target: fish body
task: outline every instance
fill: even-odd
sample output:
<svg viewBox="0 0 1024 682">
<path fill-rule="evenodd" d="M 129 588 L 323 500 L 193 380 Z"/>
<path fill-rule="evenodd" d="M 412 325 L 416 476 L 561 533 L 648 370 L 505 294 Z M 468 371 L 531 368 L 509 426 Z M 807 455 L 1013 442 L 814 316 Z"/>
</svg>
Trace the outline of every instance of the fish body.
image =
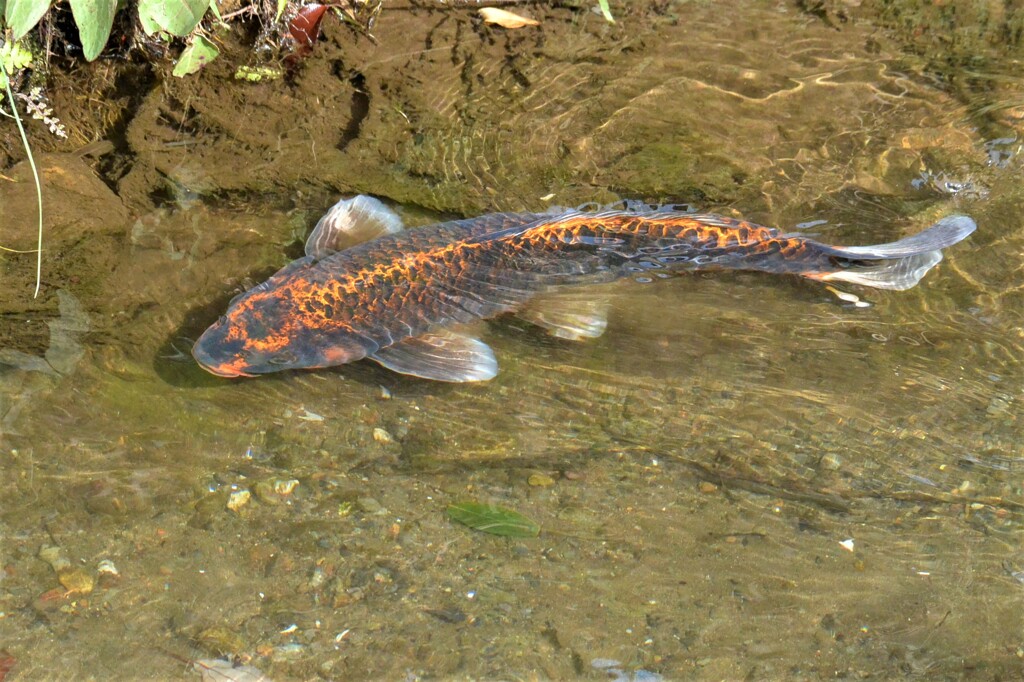
<svg viewBox="0 0 1024 682">
<path fill-rule="evenodd" d="M 565 339 L 597 336 L 605 329 L 602 306 L 558 297 L 569 287 L 613 281 L 620 278 L 710 269 L 754 270 L 893 289 L 909 289 L 942 258 L 941 249 L 961 241 L 976 228 L 967 216 L 949 216 L 917 235 L 889 244 L 865 247 L 836 247 L 741 220 L 646 206 L 588 212 L 497 213 L 404 231 L 399 217 L 374 198 L 359 196 L 339 202 L 323 217 L 306 244 L 306 256 L 291 263 L 263 283 L 233 299 L 226 314 L 199 338 L 192 353 L 202 367 L 220 376 L 248 376 L 289 369 L 332 367 L 368 357 L 398 372 L 445 381 L 477 381 L 492 378 L 498 369 L 493 354 L 483 341 L 459 332 L 460 325 L 514 311 Z"/>
</svg>

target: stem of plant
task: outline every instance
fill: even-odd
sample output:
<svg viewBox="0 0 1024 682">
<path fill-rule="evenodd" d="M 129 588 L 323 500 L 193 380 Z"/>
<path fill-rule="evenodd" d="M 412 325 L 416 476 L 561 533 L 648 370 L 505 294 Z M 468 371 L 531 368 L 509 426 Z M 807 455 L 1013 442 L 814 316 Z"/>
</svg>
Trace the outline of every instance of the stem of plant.
<svg viewBox="0 0 1024 682">
<path fill-rule="evenodd" d="M 43 230 L 43 212 L 40 180 L 37 167 L 18 111 L 14 95 L 10 85 L 10 77 L 4 64 L 0 60 L 0 72 L 3 73 L 8 100 L 26 152 L 30 167 L 33 173 L 37 195 L 38 221 L 37 263 L 36 274 L 36 284 L 33 298 L 38 297 L 41 283 L 42 242 Z"/>
</svg>

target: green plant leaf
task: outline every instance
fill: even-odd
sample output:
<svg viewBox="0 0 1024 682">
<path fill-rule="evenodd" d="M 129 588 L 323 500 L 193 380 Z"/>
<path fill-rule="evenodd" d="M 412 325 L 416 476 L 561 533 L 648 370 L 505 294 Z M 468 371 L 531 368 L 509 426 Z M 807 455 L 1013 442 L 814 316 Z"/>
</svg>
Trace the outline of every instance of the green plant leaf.
<svg viewBox="0 0 1024 682">
<path fill-rule="evenodd" d="M 75 22 L 78 27 L 84 55 L 87 61 L 92 61 L 99 55 L 105 45 L 110 34 L 117 5 L 117 0 L 70 0 L 71 9 Z"/>
<path fill-rule="evenodd" d="M 516 511 L 494 505 L 471 502 L 464 502 L 451 505 L 447 508 L 447 515 L 453 520 L 476 530 L 495 535 L 510 537 L 536 537 L 540 532 L 540 525 Z"/>
<path fill-rule="evenodd" d="M 287 5 L 287 0 L 277 0 L 277 10 L 275 18 L 275 22 L 279 21 Z"/>
<path fill-rule="evenodd" d="M 142 28 L 147 36 L 153 36 L 162 31 L 163 30 L 150 15 L 146 14 L 140 12 L 139 17 Z"/>
<path fill-rule="evenodd" d="M 139 7 L 140 18 L 144 26 L 151 26 L 154 22 L 169 33 L 179 37 L 186 37 L 199 23 L 210 5 L 210 0 L 140 0 Z"/>
<path fill-rule="evenodd" d="M 18 40 L 36 25 L 49 8 L 49 0 L 7 0 L 4 14 L 7 26 L 12 30 L 14 40 Z"/>
<path fill-rule="evenodd" d="M 598 0 L 598 4 L 604 18 L 610 23 L 615 23 L 615 19 L 613 17 L 610 9 L 608 0 Z"/>
<path fill-rule="evenodd" d="M 5 71 L 10 74 L 30 66 L 32 62 L 32 55 L 30 51 L 17 42 L 12 40 L 5 43 L 0 49 L 0 61 L 3 65 Z"/>
<path fill-rule="evenodd" d="M 197 35 L 182 53 L 172 73 L 175 77 L 182 77 L 186 75 L 195 73 L 211 62 L 219 55 L 219 51 L 215 45 L 204 37 Z"/>
</svg>

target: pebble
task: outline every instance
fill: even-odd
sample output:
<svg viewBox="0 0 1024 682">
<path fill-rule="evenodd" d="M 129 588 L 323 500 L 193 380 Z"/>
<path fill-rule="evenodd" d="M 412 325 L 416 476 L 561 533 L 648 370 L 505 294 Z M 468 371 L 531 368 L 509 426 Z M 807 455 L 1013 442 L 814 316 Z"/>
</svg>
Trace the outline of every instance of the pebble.
<svg viewBox="0 0 1024 682">
<path fill-rule="evenodd" d="M 84 595 L 92 592 L 95 585 L 95 579 L 91 574 L 81 569 L 72 569 L 58 573 L 58 580 L 68 593 L 80 594 Z"/>
<path fill-rule="evenodd" d="M 374 440 L 380 443 L 393 443 L 394 439 L 392 435 L 387 431 L 382 428 L 378 427 L 373 429 L 373 436 Z"/>
<path fill-rule="evenodd" d="M 54 546 L 47 546 L 40 549 L 38 557 L 50 565 L 53 570 L 58 573 L 70 569 L 71 565 L 70 561 L 63 556 L 61 548 Z"/>
<path fill-rule="evenodd" d="M 277 661 L 292 659 L 304 655 L 308 649 L 306 645 L 299 643 L 288 643 L 275 647 L 272 656 L 272 660 Z"/>
<path fill-rule="evenodd" d="M 554 478 L 548 475 L 541 473 L 534 473 L 528 477 L 528 485 L 536 487 L 549 487 L 554 486 L 556 482 Z"/>
<path fill-rule="evenodd" d="M 832 471 L 838 471 L 841 467 L 842 461 L 840 456 L 834 453 L 827 453 L 820 459 L 820 466 L 824 469 Z"/>
<path fill-rule="evenodd" d="M 706 481 L 702 481 L 699 485 L 699 491 L 705 494 L 709 494 L 717 492 L 719 488 L 716 484 Z"/>
<path fill-rule="evenodd" d="M 381 513 L 384 509 L 383 505 L 373 497 L 361 497 L 356 500 L 356 507 L 364 513 L 373 514 Z"/>
<path fill-rule="evenodd" d="M 284 498 L 292 494 L 300 482 L 296 479 L 276 479 L 272 481 L 260 481 L 254 487 L 254 492 L 257 498 L 262 502 L 270 504 L 278 504 L 282 502 Z"/>
<path fill-rule="evenodd" d="M 299 481 L 296 479 L 282 480 L 279 479 L 274 482 L 274 490 L 278 495 L 285 496 L 290 495 L 295 489 L 299 485 Z"/>
<path fill-rule="evenodd" d="M 114 563 L 109 559 L 102 559 L 97 566 L 97 572 L 102 575 L 118 576 L 119 572 Z"/>
<path fill-rule="evenodd" d="M 246 489 L 243 489 L 232 492 L 230 495 L 227 502 L 227 508 L 233 511 L 237 512 L 250 501 L 251 495 L 250 491 Z"/>
<path fill-rule="evenodd" d="M 246 646 L 241 636 L 224 626 L 213 626 L 202 631 L 195 637 L 195 641 L 203 650 L 217 655 L 232 654 L 237 654 L 245 650 Z"/>
</svg>

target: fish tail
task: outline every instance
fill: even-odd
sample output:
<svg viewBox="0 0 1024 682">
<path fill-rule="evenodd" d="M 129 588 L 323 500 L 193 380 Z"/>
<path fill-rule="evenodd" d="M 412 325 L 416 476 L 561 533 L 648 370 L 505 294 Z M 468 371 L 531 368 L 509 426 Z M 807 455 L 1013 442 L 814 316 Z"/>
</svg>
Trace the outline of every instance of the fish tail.
<svg viewBox="0 0 1024 682">
<path fill-rule="evenodd" d="M 904 290 L 914 287 L 928 271 L 942 260 L 942 250 L 963 240 L 977 228 L 972 218 L 962 215 L 953 215 L 942 219 L 920 233 L 895 242 L 877 245 L 854 247 L 835 247 L 818 245 L 819 249 L 829 257 L 829 263 L 834 269 L 800 272 L 803 277 L 820 281 L 844 282 L 881 289 Z"/>
</svg>

